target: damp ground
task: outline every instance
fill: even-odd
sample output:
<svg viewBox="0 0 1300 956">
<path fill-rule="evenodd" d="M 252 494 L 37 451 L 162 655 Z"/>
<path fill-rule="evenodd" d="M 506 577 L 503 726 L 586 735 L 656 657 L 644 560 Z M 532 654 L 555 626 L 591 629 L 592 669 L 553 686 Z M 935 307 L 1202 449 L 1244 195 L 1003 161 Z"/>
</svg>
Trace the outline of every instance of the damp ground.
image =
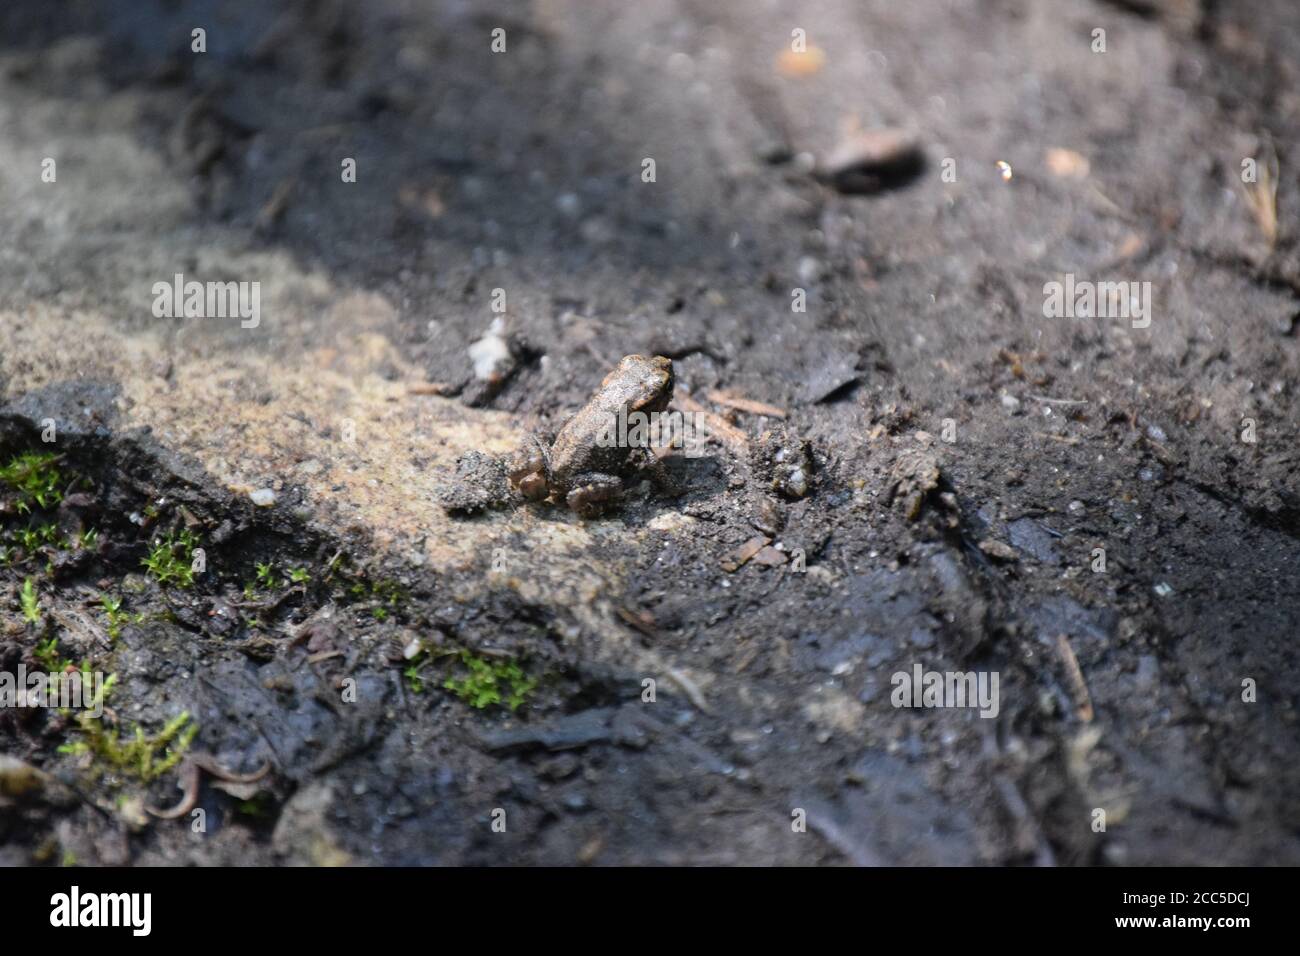
<svg viewBox="0 0 1300 956">
<path fill-rule="evenodd" d="M 1300 500 L 1295 477 L 1300 263 L 1295 175 L 1286 158 L 1300 148 L 1300 22 L 1286 1 L 823 3 L 795 12 L 776 4 L 123 2 L 12 3 L 0 11 L 0 363 L 1 670 L 83 667 L 114 676 L 101 723 L 32 707 L 0 713 L 0 859 L 9 864 L 628 864 L 1135 864 L 1300 862 L 1297 716 Z M 440 505 L 458 474 L 566 421 L 625 353 L 673 357 L 677 410 L 704 413 L 712 437 L 700 457 L 668 456 L 681 498 L 635 482 L 621 509 L 596 520 L 516 501 L 461 516 Z M 841 193 L 814 168 L 862 129 L 907 129 L 925 157 L 919 173 L 867 195 Z M 1092 315 L 1046 318 L 1044 286 L 1066 278 L 1150 283 L 1150 325 Z M 999 713 L 892 706 L 893 674 L 927 671 L 999 674 Z M 153 284 L 259 281 L 260 322 L 156 317 Z M 780 463 L 803 462 L 807 488 L 792 489 Z M 788 56 L 793 29 L 805 30 L 811 52 Z M 474 374 L 483 353 L 501 357 L 490 380 Z M 1256 158 L 1264 182 L 1241 183 L 1245 158 Z M 206 27 L 207 53 L 189 53 L 193 27 Z"/>
</svg>

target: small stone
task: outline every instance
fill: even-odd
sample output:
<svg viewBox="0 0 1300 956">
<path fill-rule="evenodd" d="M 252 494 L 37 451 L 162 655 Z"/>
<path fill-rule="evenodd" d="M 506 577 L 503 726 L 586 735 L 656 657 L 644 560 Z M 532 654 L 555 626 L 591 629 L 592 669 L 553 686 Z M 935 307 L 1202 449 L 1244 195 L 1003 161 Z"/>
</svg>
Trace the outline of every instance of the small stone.
<svg viewBox="0 0 1300 956">
<path fill-rule="evenodd" d="M 919 449 L 908 449 L 898 456 L 891 472 L 890 502 L 901 502 L 907 521 L 918 520 L 926 498 L 939 488 L 941 475 L 937 460 L 933 453 Z"/>
<path fill-rule="evenodd" d="M 1045 526 L 1030 518 L 1026 517 L 1014 520 L 1007 525 L 1007 534 L 1013 547 L 1022 553 L 1045 565 L 1059 565 L 1061 560 L 1055 545 L 1056 538 Z"/>
<path fill-rule="evenodd" d="M 1018 552 L 1007 543 L 993 539 L 985 539 L 978 544 L 981 552 L 996 560 L 1006 562 L 1014 562 L 1018 560 Z"/>
<path fill-rule="evenodd" d="M 126 799 L 116 806 L 118 819 L 132 832 L 140 832 L 151 822 L 145 810 L 144 800 L 138 796 Z"/>
<path fill-rule="evenodd" d="M 1154 591 L 1160 598 L 1166 598 L 1170 596 L 1174 593 L 1174 589 L 1166 583 L 1162 582 L 1154 586 Z"/>
<path fill-rule="evenodd" d="M 770 539 L 759 535 L 748 540 L 738 548 L 722 559 L 721 565 L 724 571 L 732 574 L 746 563 L 768 544 Z"/>
<path fill-rule="evenodd" d="M 470 515 L 488 508 L 503 506 L 512 500 L 504 465 L 499 459 L 477 451 L 471 451 L 458 458 L 454 474 L 437 490 L 436 496 L 445 511 L 453 515 Z"/>
<path fill-rule="evenodd" d="M 820 280 L 824 274 L 824 268 L 820 260 L 810 256 L 805 256 L 799 261 L 798 272 L 800 281 L 807 283 L 814 283 Z"/>
<path fill-rule="evenodd" d="M 1084 179 L 1088 176 L 1090 169 L 1089 161 L 1082 155 L 1076 151 L 1063 148 L 1049 148 L 1046 152 L 1046 166 L 1052 174 L 1061 178 Z"/>
<path fill-rule="evenodd" d="M 785 496 L 797 499 L 806 496 L 808 488 L 807 474 L 801 466 L 793 466 L 785 476 L 780 489 Z"/>
<path fill-rule="evenodd" d="M 504 335 L 504 321 L 498 317 L 493 322 L 484 336 L 469 346 L 468 353 L 473 365 L 475 378 L 481 381 L 488 381 L 500 375 L 503 369 L 511 364 L 512 358 L 509 344 Z"/>
<path fill-rule="evenodd" d="M 751 519 L 751 524 L 758 530 L 770 536 L 775 536 L 782 528 L 784 524 L 784 517 L 777 501 L 769 497 L 763 497 L 757 504 L 754 515 Z"/>
<path fill-rule="evenodd" d="M 0 754 L 0 795 L 16 798 L 43 790 L 49 779 L 46 773 L 31 765 L 10 756 Z"/>
<path fill-rule="evenodd" d="M 254 504 L 259 507 L 272 507 L 276 502 L 276 495 L 274 491 L 268 488 L 261 488 L 250 493 L 250 498 Z"/>
<path fill-rule="evenodd" d="M 788 561 L 788 557 L 783 551 L 771 546 L 765 546 L 758 551 L 752 558 L 753 563 L 769 567 L 776 567 L 784 564 Z"/>
<path fill-rule="evenodd" d="M 782 140 L 771 140 L 762 144 L 757 151 L 757 155 L 762 162 L 771 165 L 782 165 L 791 161 L 794 157 L 794 152 L 788 143 Z"/>
<path fill-rule="evenodd" d="M 786 499 L 797 500 L 808 495 L 812 489 L 814 464 L 809 443 L 783 430 L 765 435 L 757 445 L 754 452 L 760 473 L 766 472 L 771 475 L 771 489 Z"/>
<path fill-rule="evenodd" d="M 880 128 L 856 132 L 842 141 L 820 162 L 818 175 L 842 193 L 873 193 L 900 185 L 916 177 L 924 166 L 924 157 L 917 140 L 912 134 L 899 129 Z"/>
</svg>

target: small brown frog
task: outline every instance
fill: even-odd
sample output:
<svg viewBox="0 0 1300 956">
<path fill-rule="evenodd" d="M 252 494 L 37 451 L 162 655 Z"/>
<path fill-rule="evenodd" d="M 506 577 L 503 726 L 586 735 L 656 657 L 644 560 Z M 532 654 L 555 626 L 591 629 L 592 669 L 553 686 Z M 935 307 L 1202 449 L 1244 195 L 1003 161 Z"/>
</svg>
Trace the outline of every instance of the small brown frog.
<svg viewBox="0 0 1300 956">
<path fill-rule="evenodd" d="M 526 498 L 535 502 L 550 499 L 561 502 L 585 518 L 599 513 L 621 496 L 632 456 L 658 464 L 650 450 L 610 440 L 617 433 L 618 416 L 638 412 L 648 414 L 665 410 L 673 397 L 674 377 L 672 361 L 663 356 L 628 355 L 607 375 L 585 406 L 563 426 L 550 449 L 534 436 L 517 452 L 506 467 L 510 483 Z"/>
</svg>

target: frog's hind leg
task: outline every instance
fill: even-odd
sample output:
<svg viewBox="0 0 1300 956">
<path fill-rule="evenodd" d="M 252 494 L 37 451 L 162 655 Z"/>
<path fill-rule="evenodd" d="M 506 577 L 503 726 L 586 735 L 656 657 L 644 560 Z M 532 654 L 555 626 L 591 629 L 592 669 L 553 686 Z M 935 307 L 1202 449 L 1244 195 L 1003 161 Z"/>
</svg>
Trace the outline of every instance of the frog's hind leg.
<svg viewBox="0 0 1300 956">
<path fill-rule="evenodd" d="M 614 475 L 593 472 L 578 475 L 566 497 L 566 505 L 581 517 L 587 518 L 596 516 L 618 501 L 623 491 L 623 481 Z"/>
</svg>

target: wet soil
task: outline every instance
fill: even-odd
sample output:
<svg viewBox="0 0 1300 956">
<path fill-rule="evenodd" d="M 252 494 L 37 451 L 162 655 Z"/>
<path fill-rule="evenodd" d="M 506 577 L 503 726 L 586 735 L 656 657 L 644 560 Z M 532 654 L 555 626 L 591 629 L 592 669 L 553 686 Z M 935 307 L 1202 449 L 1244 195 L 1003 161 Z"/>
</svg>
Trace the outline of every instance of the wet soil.
<svg viewBox="0 0 1300 956">
<path fill-rule="evenodd" d="M 6 536 L 54 521 L 67 533 L 0 568 L 0 664 L 35 663 L 41 641 L 117 677 L 106 725 L 154 734 L 185 711 L 199 728 L 191 746 L 234 772 L 273 769 L 252 791 L 201 779 L 206 827 L 147 815 L 178 800 L 179 766 L 147 780 L 67 747 L 86 736 L 67 715 L 28 711 L 0 713 L 0 750 L 50 775 L 36 790 L 0 794 L 0 859 L 7 863 L 618 864 L 1264 864 L 1300 862 L 1297 397 L 1300 237 L 1293 156 L 1300 147 L 1300 15 L 1287 0 L 857 4 L 601 3 L 69 2 L 58 16 L 42 3 L 14 0 L 0 11 L 0 466 L 23 452 L 57 452 L 65 503 L 4 516 Z M 642 485 L 599 521 L 520 502 L 448 514 L 445 490 L 532 431 L 557 430 L 623 354 L 672 356 L 678 409 L 707 411 L 716 436 L 702 457 L 669 456 L 680 499 Z M 859 128 L 911 130 L 924 162 L 866 192 L 842 193 L 814 168 Z M 174 276 L 262 283 L 262 323 L 154 317 L 151 287 Z M 1043 316 L 1044 285 L 1065 277 L 1152 283 L 1151 323 Z M 891 676 L 922 668 L 999 673 L 1000 713 L 893 707 Z M 206 568 L 188 588 L 161 585 L 142 565 L 158 536 L 187 528 L 205 548 Z M 519 667 L 532 684 L 521 707 L 482 707 L 443 685 L 467 675 L 467 664 Z M 1276 170 L 1276 230 L 1270 232 L 1239 178 L 1243 158 Z M 773 463 L 807 445 L 809 493 L 785 495 Z M 498 333 L 509 356 L 491 381 L 476 377 L 470 347 Z M 119 596 L 131 617 L 110 637 L 102 596 Z M 816 62 L 783 57 L 797 28 L 819 52 Z M 43 622 L 22 619 L 21 587 L 34 580 Z M 207 53 L 189 52 L 193 27 L 207 28 Z M 40 182 L 43 158 L 57 156 L 57 183 Z"/>
</svg>

